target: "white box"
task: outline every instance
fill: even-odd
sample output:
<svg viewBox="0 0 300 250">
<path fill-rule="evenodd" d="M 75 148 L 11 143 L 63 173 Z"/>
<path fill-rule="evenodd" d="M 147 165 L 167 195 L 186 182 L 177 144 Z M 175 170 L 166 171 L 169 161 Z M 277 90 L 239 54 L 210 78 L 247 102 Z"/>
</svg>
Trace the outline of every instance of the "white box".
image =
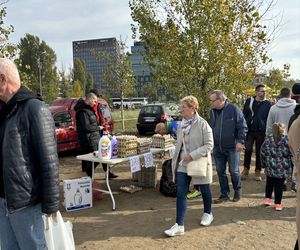
<svg viewBox="0 0 300 250">
<path fill-rule="evenodd" d="M 90 177 L 81 177 L 83 178 L 65 180 L 63 181 L 64 187 L 64 203 L 66 211 L 74 211 L 80 209 L 91 208 L 93 204 L 92 203 L 92 182 Z"/>
</svg>

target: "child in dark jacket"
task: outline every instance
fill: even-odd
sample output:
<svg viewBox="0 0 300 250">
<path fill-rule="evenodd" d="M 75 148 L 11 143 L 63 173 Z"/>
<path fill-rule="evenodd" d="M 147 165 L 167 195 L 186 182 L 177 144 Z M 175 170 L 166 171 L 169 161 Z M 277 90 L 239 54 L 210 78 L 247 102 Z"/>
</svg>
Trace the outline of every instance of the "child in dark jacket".
<svg viewBox="0 0 300 250">
<path fill-rule="evenodd" d="M 270 206 L 272 202 L 271 200 L 272 196 L 273 188 L 275 192 L 275 211 L 281 211 L 282 207 L 281 203 L 283 191 L 283 185 L 285 180 L 290 173 L 291 169 L 291 156 L 288 144 L 288 140 L 286 135 L 284 135 L 285 129 L 284 125 L 281 123 L 274 123 L 272 127 L 272 135 L 269 135 L 265 140 L 261 148 L 261 159 L 262 167 L 265 168 L 265 173 L 267 177 L 264 203 L 266 206 Z"/>
</svg>

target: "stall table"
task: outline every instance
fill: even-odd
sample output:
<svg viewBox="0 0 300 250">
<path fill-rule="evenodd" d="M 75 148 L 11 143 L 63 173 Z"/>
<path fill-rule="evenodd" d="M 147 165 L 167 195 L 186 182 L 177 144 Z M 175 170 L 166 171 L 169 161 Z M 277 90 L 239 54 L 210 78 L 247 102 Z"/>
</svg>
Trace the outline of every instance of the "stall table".
<svg viewBox="0 0 300 250">
<path fill-rule="evenodd" d="M 117 164 L 118 164 L 130 161 L 130 157 L 125 158 L 107 159 L 99 159 L 96 152 L 87 154 L 82 155 L 78 155 L 76 158 L 79 160 L 82 160 L 89 161 L 93 163 L 92 168 L 92 182 L 94 179 L 94 166 L 95 162 L 102 164 L 107 164 L 107 170 L 105 174 L 105 178 L 107 187 L 108 190 L 98 189 L 93 189 L 100 192 L 111 194 L 110 195 L 112 202 L 112 210 L 115 210 L 116 205 L 115 204 L 115 200 L 109 184 L 109 172 L 111 167 Z M 153 155 L 157 154 L 161 154 L 169 150 L 170 149 L 151 148 L 150 151 Z M 145 154 L 143 154 L 137 155 L 141 157 Z"/>
</svg>

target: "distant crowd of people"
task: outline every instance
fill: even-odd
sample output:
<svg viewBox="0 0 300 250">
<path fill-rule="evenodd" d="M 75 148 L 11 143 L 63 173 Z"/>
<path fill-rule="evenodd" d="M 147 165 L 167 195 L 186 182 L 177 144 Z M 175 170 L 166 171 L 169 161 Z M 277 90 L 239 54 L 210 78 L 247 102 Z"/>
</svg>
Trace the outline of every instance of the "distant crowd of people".
<svg viewBox="0 0 300 250">
<path fill-rule="evenodd" d="M 281 89 L 279 101 L 273 105 L 266 97 L 266 88 L 263 84 L 256 86 L 255 95 L 246 101 L 242 111 L 236 106 L 230 103 L 222 90 L 213 90 L 209 96 L 211 107 L 209 123 L 198 114 L 199 104 L 195 96 L 186 96 L 180 100 L 180 108 L 183 118 L 176 132 L 177 141 L 172 163 L 173 180 L 177 186 L 176 217 L 175 224 L 164 233 L 169 236 L 183 235 L 188 196 L 191 180 L 195 192 L 202 195 L 204 210 L 199 223 L 203 226 L 209 226 L 214 220 L 212 209 L 213 200 L 210 186 L 213 174 L 212 169 L 211 154 L 214 159 L 219 182 L 220 196 L 213 201 L 218 204 L 230 201 L 239 202 L 242 197 L 241 188 L 241 180 L 248 180 L 254 143 L 256 160 L 255 165 L 255 177 L 258 182 L 262 180 L 261 172 L 264 168 L 266 176 L 265 196 L 262 203 L 267 206 L 274 205 L 276 211 L 283 210 L 282 199 L 285 181 L 291 177 L 293 190 L 297 191 L 297 183 L 291 172 L 297 173 L 298 181 L 300 171 L 296 171 L 299 166 L 300 145 L 300 119 L 299 115 L 300 85 L 294 84 L 292 91 L 288 88 Z M 51 114 L 41 97 L 22 86 L 16 65 L 8 59 L 0 58 L 0 140 L 1 144 L 0 157 L 0 249 L 47 249 L 45 241 L 43 215 L 55 218 L 59 207 L 59 168 L 56 144 L 54 122 Z M 97 150 L 99 140 L 106 127 L 98 102 L 99 93 L 92 89 L 86 96 L 78 101 L 75 108 L 78 137 L 82 153 L 89 153 Z M 91 177 L 93 171 L 91 163 L 82 161 L 82 169 Z M 242 174 L 239 169 L 240 153 L 245 150 Z M 201 173 L 188 174 L 191 165 L 201 168 Z M 160 123 L 156 131 L 162 134 L 169 133 Z M 228 177 L 226 172 L 227 164 L 231 180 L 233 192 L 231 194 Z M 300 216 L 297 216 L 298 239 L 300 237 Z M 297 214 L 300 212 L 299 192 L 297 192 Z M 114 173 L 108 172 L 109 178 L 117 178 Z M 106 164 L 102 164 L 104 171 L 108 171 Z M 273 191 L 275 199 L 273 203 L 272 197 Z"/>
</svg>

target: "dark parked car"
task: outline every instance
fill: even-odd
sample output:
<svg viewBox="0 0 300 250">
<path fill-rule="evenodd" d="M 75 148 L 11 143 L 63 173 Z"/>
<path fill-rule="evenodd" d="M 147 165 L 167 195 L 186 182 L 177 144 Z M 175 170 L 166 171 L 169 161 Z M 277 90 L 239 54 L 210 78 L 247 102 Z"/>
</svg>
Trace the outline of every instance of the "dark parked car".
<svg viewBox="0 0 300 250">
<path fill-rule="evenodd" d="M 172 111 L 169 109 L 167 104 L 149 104 L 142 107 L 139 114 L 136 126 L 139 133 L 141 135 L 148 133 L 154 134 L 154 132 L 156 125 L 157 124 L 161 122 L 172 121 L 174 117 L 177 117 L 178 115 L 176 111 Z"/>
</svg>

